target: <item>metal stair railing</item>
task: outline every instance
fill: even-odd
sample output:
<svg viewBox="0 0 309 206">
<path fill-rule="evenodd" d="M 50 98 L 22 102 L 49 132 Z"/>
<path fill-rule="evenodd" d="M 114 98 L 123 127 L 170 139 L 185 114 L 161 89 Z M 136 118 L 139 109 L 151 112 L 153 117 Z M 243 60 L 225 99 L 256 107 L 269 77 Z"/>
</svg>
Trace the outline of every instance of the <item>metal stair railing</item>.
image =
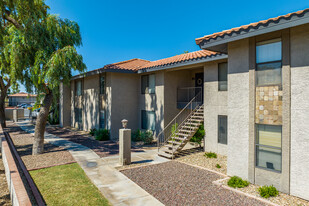
<svg viewBox="0 0 309 206">
<path fill-rule="evenodd" d="M 180 128 L 186 123 L 188 123 L 188 121 L 190 121 L 190 125 L 192 125 L 192 118 L 190 118 L 195 111 L 202 105 L 202 92 L 199 92 L 196 96 L 192 98 L 188 104 L 173 118 L 157 136 L 157 142 L 158 150 L 159 152 L 160 148 L 167 144 L 167 143 L 171 138 L 172 140 L 172 156 L 174 156 L 174 153 L 180 145 L 174 146 L 175 139 L 177 136 L 176 134 L 178 133 Z M 190 127 L 189 131 L 191 132 L 193 131 L 192 127 Z"/>
</svg>

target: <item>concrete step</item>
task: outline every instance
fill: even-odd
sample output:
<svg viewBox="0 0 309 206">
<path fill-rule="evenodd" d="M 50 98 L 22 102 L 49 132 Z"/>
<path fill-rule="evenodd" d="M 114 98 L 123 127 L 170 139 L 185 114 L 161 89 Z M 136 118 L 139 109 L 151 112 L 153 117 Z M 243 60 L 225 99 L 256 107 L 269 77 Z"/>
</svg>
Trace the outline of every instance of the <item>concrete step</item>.
<svg viewBox="0 0 309 206">
<path fill-rule="evenodd" d="M 176 145 L 181 145 L 182 143 L 183 142 L 170 140 L 169 139 L 168 143 Z"/>
<path fill-rule="evenodd" d="M 159 151 L 158 154 L 158 155 L 166 158 L 171 159 L 173 158 L 173 155 L 171 154 Z"/>
</svg>

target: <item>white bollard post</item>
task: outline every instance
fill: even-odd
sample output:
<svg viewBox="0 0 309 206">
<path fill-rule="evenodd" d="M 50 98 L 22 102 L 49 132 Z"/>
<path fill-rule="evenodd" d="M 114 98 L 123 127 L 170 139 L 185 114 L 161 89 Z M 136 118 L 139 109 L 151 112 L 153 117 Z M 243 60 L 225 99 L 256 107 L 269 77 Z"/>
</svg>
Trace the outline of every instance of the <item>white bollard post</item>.
<svg viewBox="0 0 309 206">
<path fill-rule="evenodd" d="M 131 164 L 131 129 L 126 129 L 128 121 L 124 119 L 125 120 L 122 120 L 123 129 L 120 129 L 119 132 L 119 162 L 121 166 Z"/>
</svg>

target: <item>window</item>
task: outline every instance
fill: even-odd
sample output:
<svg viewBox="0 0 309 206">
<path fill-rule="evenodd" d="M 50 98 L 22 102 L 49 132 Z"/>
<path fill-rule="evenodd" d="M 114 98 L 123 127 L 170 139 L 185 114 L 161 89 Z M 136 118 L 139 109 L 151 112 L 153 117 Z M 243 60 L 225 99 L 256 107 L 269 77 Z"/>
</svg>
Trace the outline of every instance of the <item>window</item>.
<svg viewBox="0 0 309 206">
<path fill-rule="evenodd" d="M 148 111 L 142 110 L 142 129 L 150 130 L 154 131 L 155 129 L 155 112 L 153 111 Z"/>
<path fill-rule="evenodd" d="M 141 90 L 142 94 L 154 94 L 155 92 L 155 75 L 153 74 L 151 75 L 143 75 L 141 78 Z"/>
<path fill-rule="evenodd" d="M 227 144 L 227 127 L 228 129 L 227 122 L 227 116 L 223 116 L 219 115 L 218 118 L 218 143 L 223 144 Z"/>
<path fill-rule="evenodd" d="M 282 76 L 281 72 L 282 64 L 281 59 L 282 61 L 282 46 L 281 39 L 275 39 L 267 41 L 256 43 L 256 64 L 257 62 L 256 71 L 257 71 L 256 76 L 256 85 L 259 86 L 277 85 L 281 85 L 282 81 Z"/>
<path fill-rule="evenodd" d="M 83 128 L 82 127 L 82 109 L 80 108 L 75 108 L 75 122 L 76 122 L 79 129 Z"/>
<path fill-rule="evenodd" d="M 77 80 L 75 83 L 75 95 L 77 96 L 81 96 L 82 94 L 82 81 L 81 80 Z"/>
<path fill-rule="evenodd" d="M 219 64 L 218 65 L 218 75 L 219 91 L 227 91 L 227 86 L 228 70 L 228 64 L 226 63 L 221 63 Z"/>
<path fill-rule="evenodd" d="M 256 139 L 257 137 L 256 144 L 256 166 L 264 168 L 271 169 L 269 170 L 281 171 L 282 153 L 281 147 L 282 131 L 282 126 L 268 125 L 262 125 L 258 124 L 256 127 L 257 132 Z"/>
<path fill-rule="evenodd" d="M 100 112 L 99 120 L 100 128 L 106 129 L 105 128 L 105 112 L 106 111 L 102 110 Z"/>
<path fill-rule="evenodd" d="M 105 76 L 100 76 L 100 94 L 105 94 Z"/>
</svg>

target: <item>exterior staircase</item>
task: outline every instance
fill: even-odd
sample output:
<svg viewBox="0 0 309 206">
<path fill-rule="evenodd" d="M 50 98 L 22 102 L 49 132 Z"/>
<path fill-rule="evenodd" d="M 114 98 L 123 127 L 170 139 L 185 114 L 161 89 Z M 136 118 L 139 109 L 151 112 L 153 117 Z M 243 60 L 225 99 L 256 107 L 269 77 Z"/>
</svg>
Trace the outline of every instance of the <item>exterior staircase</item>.
<svg viewBox="0 0 309 206">
<path fill-rule="evenodd" d="M 158 155 L 161 156 L 172 159 L 179 153 L 190 140 L 194 135 L 200 126 L 204 121 L 204 106 L 203 104 L 201 105 L 197 105 L 190 113 L 179 125 L 175 124 L 174 124 L 176 128 L 172 130 L 171 135 L 167 138 L 165 140 L 161 147 L 160 145 L 158 148 Z"/>
</svg>

